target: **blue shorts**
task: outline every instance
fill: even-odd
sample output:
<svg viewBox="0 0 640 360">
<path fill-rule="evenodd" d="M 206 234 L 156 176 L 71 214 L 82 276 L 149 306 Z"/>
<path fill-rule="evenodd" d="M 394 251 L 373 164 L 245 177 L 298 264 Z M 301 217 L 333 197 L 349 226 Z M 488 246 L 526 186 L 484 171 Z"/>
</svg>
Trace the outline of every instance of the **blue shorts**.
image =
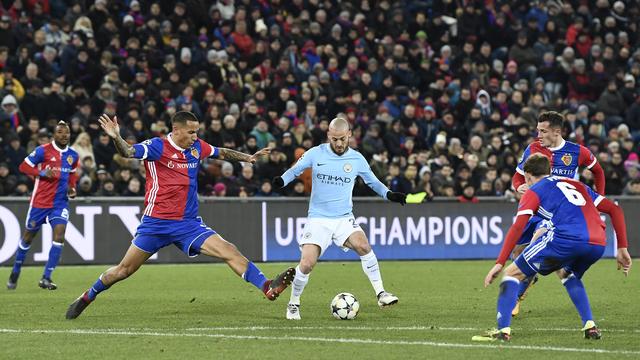
<svg viewBox="0 0 640 360">
<path fill-rule="evenodd" d="M 516 245 L 526 245 L 530 243 L 536 230 L 544 219 L 534 214 L 529 220 L 522 235 L 518 241 Z"/>
<path fill-rule="evenodd" d="M 547 275 L 562 268 L 569 272 L 572 272 L 576 277 L 581 278 L 591 265 L 600 259 L 604 252 L 605 246 L 563 239 L 558 237 L 554 237 L 554 230 L 550 230 L 527 247 L 518 257 L 514 262 L 527 278 L 538 273 L 542 275 Z"/>
<path fill-rule="evenodd" d="M 162 248 L 167 246 L 173 244 L 190 257 L 194 257 L 198 255 L 205 240 L 210 236 L 217 233 L 207 226 L 200 217 L 192 219 L 176 220 L 167 220 L 144 216 L 140 225 L 138 226 L 135 237 L 132 241 L 133 245 L 145 252 L 153 254 Z"/>
<path fill-rule="evenodd" d="M 45 221 L 53 228 L 57 225 L 67 225 L 69 216 L 68 210 L 66 207 L 48 208 L 40 208 L 30 207 L 25 224 L 26 230 L 33 232 L 38 232 Z"/>
</svg>

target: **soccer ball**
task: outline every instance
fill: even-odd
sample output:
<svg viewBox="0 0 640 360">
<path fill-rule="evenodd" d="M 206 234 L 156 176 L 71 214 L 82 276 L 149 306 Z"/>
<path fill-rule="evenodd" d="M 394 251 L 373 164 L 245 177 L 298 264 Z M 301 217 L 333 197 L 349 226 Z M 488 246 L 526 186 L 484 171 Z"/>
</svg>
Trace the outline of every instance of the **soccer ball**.
<svg viewBox="0 0 640 360">
<path fill-rule="evenodd" d="M 331 308 L 332 314 L 336 319 L 345 320 L 350 320 L 354 319 L 357 315 L 359 310 L 359 303 L 353 294 L 349 293 L 340 293 L 334 297 L 331 303 Z"/>
</svg>

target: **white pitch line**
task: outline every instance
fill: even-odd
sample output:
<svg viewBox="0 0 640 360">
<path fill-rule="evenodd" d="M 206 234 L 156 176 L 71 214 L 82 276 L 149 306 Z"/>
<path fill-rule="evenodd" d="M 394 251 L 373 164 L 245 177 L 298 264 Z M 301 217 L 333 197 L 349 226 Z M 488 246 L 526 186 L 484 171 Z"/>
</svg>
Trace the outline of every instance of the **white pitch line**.
<svg viewBox="0 0 640 360">
<path fill-rule="evenodd" d="M 394 327 L 379 327 L 357 326 L 268 326 L 248 326 L 246 327 L 205 327 L 187 328 L 186 331 L 212 331 L 235 330 L 257 331 L 262 330 L 357 330 L 368 331 L 385 330 L 408 331 L 422 331 L 426 330 L 435 331 L 484 331 L 489 328 L 459 327 L 418 326 Z M 522 331 L 520 330 L 541 331 L 566 332 L 581 332 L 581 328 L 534 328 L 530 329 L 520 328 L 516 328 L 513 330 Z M 640 333 L 640 330 L 610 329 L 601 329 L 601 331 L 608 332 L 629 332 Z"/>
<path fill-rule="evenodd" d="M 0 329 L 0 333 L 58 334 L 110 335 L 122 336 L 178 337 L 213 338 L 236 340 L 296 341 L 307 342 L 314 342 L 360 344 L 389 345 L 407 345 L 449 348 L 482 349 L 489 349 L 493 350 L 497 348 L 520 350 L 530 350 L 560 352 L 583 353 L 615 354 L 628 355 L 640 355 L 640 351 L 626 350 L 588 349 L 560 347 L 517 345 L 510 345 L 502 344 L 497 346 L 480 344 L 451 343 L 426 341 L 385 340 L 369 339 L 347 338 L 299 337 L 301 336 L 280 336 L 276 337 L 253 335 L 213 334 L 183 333 L 144 332 L 126 331 L 120 331 L 110 330 L 110 331 L 78 329 L 61 330 L 39 329 L 10 329 Z"/>
</svg>

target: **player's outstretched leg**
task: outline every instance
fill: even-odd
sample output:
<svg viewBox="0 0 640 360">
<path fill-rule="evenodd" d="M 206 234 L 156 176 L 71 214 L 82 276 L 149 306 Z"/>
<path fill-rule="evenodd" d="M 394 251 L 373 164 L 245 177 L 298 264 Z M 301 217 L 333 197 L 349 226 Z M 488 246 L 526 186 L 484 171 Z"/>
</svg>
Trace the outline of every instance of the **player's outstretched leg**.
<svg viewBox="0 0 640 360">
<path fill-rule="evenodd" d="M 287 306 L 286 319 L 291 320 L 301 320 L 300 309 L 300 298 L 309 280 L 310 273 L 316 264 L 321 252 L 320 246 L 313 244 L 303 244 L 301 251 L 301 258 L 300 262 L 296 268 L 295 276 L 292 285 L 292 289 L 288 305 Z"/>
<path fill-rule="evenodd" d="M 571 273 L 561 270 L 561 276 L 563 277 L 562 282 L 568 293 L 582 320 L 583 326 L 582 330 L 586 339 L 592 339 L 597 340 L 602 337 L 601 331 L 598 328 L 593 320 L 593 317 L 588 297 L 581 279 Z"/>
<path fill-rule="evenodd" d="M 209 256 L 218 258 L 226 262 L 231 269 L 237 274 L 263 292 L 264 295 L 271 301 L 275 300 L 291 283 L 295 275 L 295 268 L 289 268 L 272 279 L 268 280 L 259 268 L 252 262 L 242 255 L 235 245 L 225 240 L 218 234 L 212 234 L 204 240 L 200 247 L 200 253 Z"/>
<path fill-rule="evenodd" d="M 29 250 L 30 250 L 31 242 L 35 235 L 36 234 L 26 230 L 20 242 L 17 250 L 13 268 L 7 283 L 7 289 L 12 290 L 16 289 L 19 277 L 23 263 Z"/>
<path fill-rule="evenodd" d="M 125 279 L 137 271 L 139 268 L 152 254 L 143 251 L 133 245 L 131 245 L 124 257 L 118 265 L 110 268 L 102 274 L 100 276 L 95 283 L 69 306 L 66 315 L 66 319 L 75 319 L 80 315 L 89 304 L 93 302 L 99 293 L 108 289 L 115 283 Z"/>
<path fill-rule="evenodd" d="M 397 304 L 399 300 L 397 296 L 385 291 L 377 257 L 371 248 L 364 232 L 360 231 L 356 231 L 350 235 L 345 244 L 347 246 L 356 251 L 360 256 L 362 269 L 370 281 L 376 295 L 379 307 L 383 308 Z"/>
</svg>

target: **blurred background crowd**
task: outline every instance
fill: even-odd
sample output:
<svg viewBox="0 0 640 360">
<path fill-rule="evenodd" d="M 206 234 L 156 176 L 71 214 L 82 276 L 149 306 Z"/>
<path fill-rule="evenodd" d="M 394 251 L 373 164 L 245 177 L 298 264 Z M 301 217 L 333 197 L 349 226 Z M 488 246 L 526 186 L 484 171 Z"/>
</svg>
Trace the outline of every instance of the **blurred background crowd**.
<svg viewBox="0 0 640 360">
<path fill-rule="evenodd" d="M 536 138 L 536 117 L 542 110 L 557 110 L 565 115 L 564 138 L 590 148 L 606 172 L 606 195 L 640 195 L 640 170 L 638 144 L 640 137 L 640 100 L 637 82 L 640 78 L 640 53 L 638 33 L 640 6 L 636 1 L 497 1 L 428 0 L 422 1 L 241 0 L 132 1 L 1 0 L 0 20 L 0 195 L 28 196 L 34 181 L 17 170 L 20 163 L 37 146 L 51 141 L 51 132 L 58 119 L 71 124 L 71 145 L 80 155 L 79 196 L 144 196 L 145 174 L 140 161 L 121 157 L 96 122 L 100 113 L 117 116 L 125 139 L 132 144 L 170 132 L 170 116 L 178 110 L 193 111 L 201 120 L 201 138 L 212 144 L 251 153 L 265 146 L 273 147 L 271 155 L 253 166 L 206 159 L 199 175 L 199 192 L 208 196 L 307 196 L 311 188 L 309 172 L 279 193 L 273 191 L 269 180 L 287 170 L 306 149 L 324 142 L 329 121 L 340 114 L 352 123 L 351 147 L 363 153 L 377 176 L 395 191 L 426 194 L 427 199 L 438 196 L 457 197 L 462 201 L 477 201 L 477 196 L 512 196 L 511 178 L 525 146 Z M 365 185 L 357 184 L 354 196 L 373 195 Z M 587 169 L 580 173 L 584 182 L 593 183 L 592 175 Z"/>
</svg>

